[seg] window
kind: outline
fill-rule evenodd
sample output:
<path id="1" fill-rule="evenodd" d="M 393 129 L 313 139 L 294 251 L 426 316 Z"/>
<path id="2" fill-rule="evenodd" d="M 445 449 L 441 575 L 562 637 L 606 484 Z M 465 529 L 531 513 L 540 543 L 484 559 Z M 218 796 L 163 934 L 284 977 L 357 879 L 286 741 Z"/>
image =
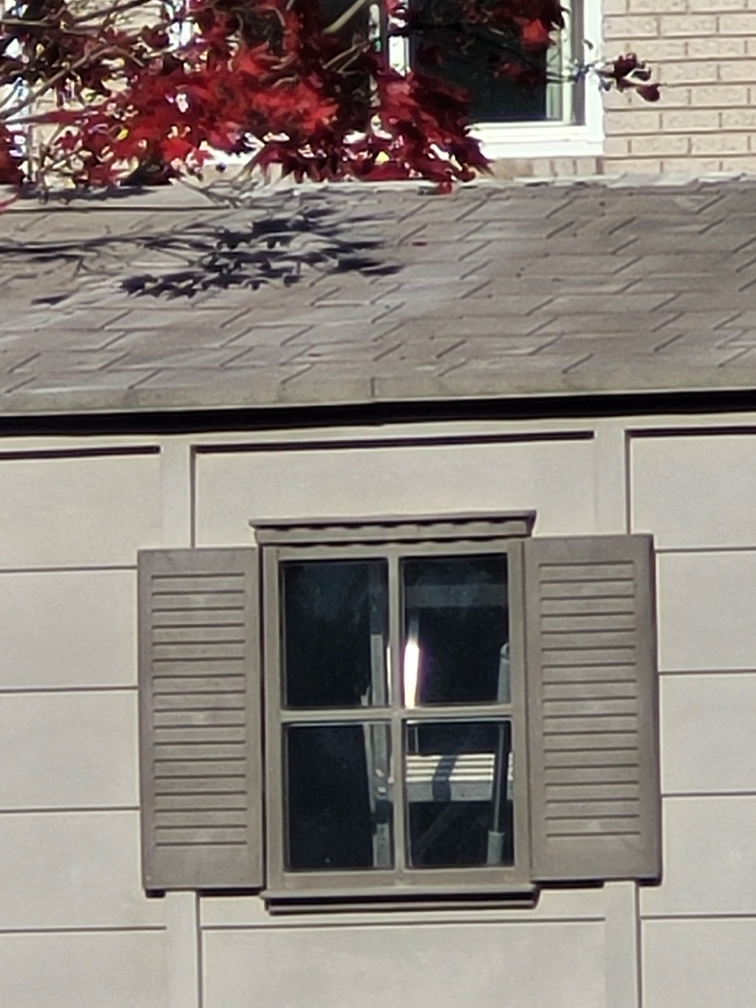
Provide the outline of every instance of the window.
<path id="1" fill-rule="evenodd" d="M 532 539 L 532 514 L 462 518 L 258 524 L 258 549 L 150 551 L 140 554 L 142 792 L 145 887 L 261 890 L 274 910 L 322 908 L 354 904 L 391 906 L 503 902 L 531 897 L 539 883 L 659 877 L 659 799 L 654 658 L 652 556 L 650 536 Z"/>
<path id="2" fill-rule="evenodd" d="M 395 69 L 404 72 L 411 67 L 428 70 L 465 89 L 472 97 L 471 115 L 475 124 L 472 132 L 482 143 L 484 152 L 490 159 L 503 158 L 529 159 L 539 157 L 560 158 L 601 156 L 603 150 L 602 101 L 598 87 L 564 80 L 576 66 L 597 58 L 601 34 L 601 7 L 598 0 L 568 0 L 562 4 L 565 28 L 547 55 L 547 70 L 554 81 L 532 92 L 497 74 L 486 64 L 486 33 L 465 55 L 440 32 L 433 41 L 436 52 L 445 58 L 442 65 L 423 63 L 415 41 L 393 37 L 389 41 L 389 59 Z M 427 20 L 442 22 L 455 0 L 409 0 L 427 10 Z"/>

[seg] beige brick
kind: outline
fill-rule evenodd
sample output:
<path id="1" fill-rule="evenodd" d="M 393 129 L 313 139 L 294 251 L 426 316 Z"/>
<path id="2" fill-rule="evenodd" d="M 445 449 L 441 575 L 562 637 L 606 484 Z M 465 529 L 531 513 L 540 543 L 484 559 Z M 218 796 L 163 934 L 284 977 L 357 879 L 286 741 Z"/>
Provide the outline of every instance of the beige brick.
<path id="1" fill-rule="evenodd" d="M 748 0 L 688 0 L 689 9 L 692 13 L 707 12 L 734 12 L 748 9 Z"/>
<path id="2" fill-rule="evenodd" d="M 680 12 L 684 12 L 688 10 L 688 0 L 628 0 L 630 13 L 639 13 L 662 14 Z"/>
<path id="3" fill-rule="evenodd" d="M 637 98 L 630 93 L 626 92 L 620 92 L 615 89 L 605 93 L 603 97 L 605 110 L 630 110 L 637 106 Z"/>
<path id="4" fill-rule="evenodd" d="M 703 159 L 699 158 L 685 157 L 686 158 L 664 159 L 661 163 L 661 170 L 666 173 L 678 173 L 682 172 L 692 176 L 700 175 L 710 172 L 724 170 L 720 159 Z"/>
<path id="5" fill-rule="evenodd" d="M 606 136 L 604 140 L 604 153 L 606 157 L 624 157 L 630 155 L 630 142 L 628 138 L 617 136 Z"/>
<path id="6" fill-rule="evenodd" d="M 716 34 L 717 29 L 717 18 L 713 15 L 699 15 L 693 16 L 687 14 L 683 15 L 662 15 L 659 20 L 660 34 L 664 36 L 695 36 L 699 37 Z"/>
<path id="7" fill-rule="evenodd" d="M 631 109 L 626 111 L 612 110 L 606 112 L 604 118 L 604 127 L 606 136 L 616 136 L 637 133 L 647 133 L 652 132 L 660 128 L 661 120 L 661 112 L 647 109 Z"/>
<path id="8" fill-rule="evenodd" d="M 727 129 L 752 129 L 756 128 L 756 108 L 727 109 L 719 113 L 722 123 L 722 128 Z"/>
<path id="9" fill-rule="evenodd" d="M 627 13 L 628 5 L 628 0 L 604 0 L 602 7 L 602 13 L 605 15 L 615 15 Z"/>
<path id="10" fill-rule="evenodd" d="M 743 13 L 724 14 L 719 17 L 719 24 L 718 29 L 720 34 L 725 35 L 756 35 L 756 12 L 741 12 Z"/>
<path id="11" fill-rule="evenodd" d="M 622 159 L 605 158 L 605 170 L 607 174 L 640 173 L 655 174 L 661 172 L 662 168 L 662 160 L 645 158 Z"/>
<path id="12" fill-rule="evenodd" d="M 596 158 L 558 158 L 549 160 L 552 174 L 556 177 L 589 175 L 596 174 Z"/>
<path id="13" fill-rule="evenodd" d="M 729 171 L 740 171 L 750 174 L 756 174 L 756 155 L 752 154 L 749 156 L 739 157 L 731 156 L 722 159 L 722 170 Z"/>
<path id="14" fill-rule="evenodd" d="M 711 61 L 697 61 L 685 60 L 685 61 L 665 63 L 660 69 L 659 76 L 663 84 L 681 84 L 703 82 L 714 82 L 719 80 L 720 63 Z"/>
<path id="15" fill-rule="evenodd" d="M 661 127 L 663 131 L 682 132 L 689 132 L 718 130 L 720 126 L 720 112 L 709 109 L 702 109 L 689 108 L 669 111 L 663 110 L 661 114 Z"/>
<path id="16" fill-rule="evenodd" d="M 694 85 L 691 89 L 691 104 L 696 105 L 710 105 L 725 107 L 741 106 L 748 104 L 748 88 L 741 86 L 723 85 Z"/>
<path id="17" fill-rule="evenodd" d="M 739 81 L 750 82 L 756 80 L 756 60 L 752 59 L 742 59 L 738 60 L 733 60 L 723 61 L 719 63 L 719 76 L 722 81 L 728 82 Z"/>
<path id="18" fill-rule="evenodd" d="M 658 134 L 645 136 L 631 137 L 630 142 L 631 154 L 643 156 L 655 155 L 663 157 L 688 154 L 690 147 L 690 141 L 688 137 L 683 135 Z"/>
<path id="19" fill-rule="evenodd" d="M 603 25 L 604 40 L 623 39 L 635 39 L 658 36 L 658 19 L 654 17 L 630 16 L 611 16 L 604 18 Z"/>
<path id="20" fill-rule="evenodd" d="M 681 39 L 675 39 L 643 38 L 642 43 L 642 58 L 654 65 L 668 60 L 685 59 L 687 54 L 687 42 Z M 622 51 L 632 50 L 636 46 L 637 40 L 629 39 L 622 47 L 618 41 L 612 41 L 611 54 L 615 55 Z"/>
<path id="21" fill-rule="evenodd" d="M 692 102 L 691 97 L 691 86 L 685 85 L 666 84 L 663 88 L 662 93 L 662 100 L 658 105 L 666 109 L 690 107 Z"/>
<path id="22" fill-rule="evenodd" d="M 688 40 L 686 44 L 687 55 L 694 57 L 717 58 L 724 59 L 728 57 L 744 55 L 746 51 L 746 40 L 742 38 L 728 38 L 716 36 L 709 38 L 693 38 Z"/>
<path id="23" fill-rule="evenodd" d="M 690 138 L 692 154 L 714 154 L 723 156 L 729 154 L 748 153 L 748 135 L 744 134 L 720 132 L 716 134 L 703 134 L 695 135 Z"/>

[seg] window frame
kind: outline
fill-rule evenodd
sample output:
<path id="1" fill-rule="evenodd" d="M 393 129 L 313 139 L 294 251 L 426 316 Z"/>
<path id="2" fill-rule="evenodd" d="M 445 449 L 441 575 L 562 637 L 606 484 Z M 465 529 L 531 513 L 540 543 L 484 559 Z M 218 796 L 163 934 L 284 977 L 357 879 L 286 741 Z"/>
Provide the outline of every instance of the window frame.
<path id="1" fill-rule="evenodd" d="M 431 527 L 412 541 L 400 541 L 388 534 L 384 541 L 365 542 L 357 526 L 339 542 L 262 545 L 263 653 L 264 670 L 266 887 L 263 897 L 307 898 L 347 897 L 352 900 L 408 896 L 466 896 L 531 892 L 530 809 L 529 805 L 525 655 L 524 580 L 522 532 L 518 529 L 506 534 L 492 529 L 488 535 L 465 535 L 464 525 L 460 525 L 454 538 L 436 538 Z M 399 559 L 409 556 L 481 555 L 501 552 L 507 556 L 511 690 L 511 703 L 430 706 L 407 709 L 400 704 L 401 646 L 403 637 Z M 384 707 L 326 708 L 287 711 L 284 706 L 280 637 L 281 617 L 280 564 L 287 560 L 367 559 L 388 558 L 389 659 L 390 703 Z M 513 799 L 515 861 L 513 865 L 457 868 L 410 868 L 403 864 L 406 849 L 403 726 L 406 721 L 508 720 L 511 724 L 514 766 Z M 393 778 L 393 849 L 399 860 L 392 869 L 287 870 L 285 866 L 285 777 L 282 740 L 284 724 L 340 724 L 349 723 L 390 723 Z"/>

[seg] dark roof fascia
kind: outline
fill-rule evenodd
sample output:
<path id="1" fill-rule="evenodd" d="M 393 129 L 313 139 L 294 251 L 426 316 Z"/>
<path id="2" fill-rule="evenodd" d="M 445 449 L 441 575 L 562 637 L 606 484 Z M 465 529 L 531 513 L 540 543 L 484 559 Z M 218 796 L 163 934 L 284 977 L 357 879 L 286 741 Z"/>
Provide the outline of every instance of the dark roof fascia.
<path id="1" fill-rule="evenodd" d="M 43 436 L 159 435 L 323 429 L 437 422 L 588 420 L 597 418 L 756 412 L 756 388 L 732 389 L 569 394 L 525 397 L 390 401 L 351 404 L 293 405 L 229 408 L 59 413 L 23 413 L 0 415 L 0 437 Z"/>

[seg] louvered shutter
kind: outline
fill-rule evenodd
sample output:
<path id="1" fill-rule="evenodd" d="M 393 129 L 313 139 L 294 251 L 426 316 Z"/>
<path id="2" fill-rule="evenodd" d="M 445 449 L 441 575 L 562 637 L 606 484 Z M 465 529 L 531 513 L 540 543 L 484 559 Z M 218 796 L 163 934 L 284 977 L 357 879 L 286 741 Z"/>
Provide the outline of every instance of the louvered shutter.
<path id="1" fill-rule="evenodd" d="M 625 879 L 653 880 L 660 876 L 660 806 L 653 544 L 651 536 L 634 535 L 561 539 L 535 538 L 525 543 L 526 648 L 532 867 L 534 881 L 563 881 Z"/>
<path id="2" fill-rule="evenodd" d="M 141 788 L 144 886 L 147 890 L 257 888 L 263 884 L 259 622 L 257 550 L 253 549 L 147 550 L 139 553 Z"/>

